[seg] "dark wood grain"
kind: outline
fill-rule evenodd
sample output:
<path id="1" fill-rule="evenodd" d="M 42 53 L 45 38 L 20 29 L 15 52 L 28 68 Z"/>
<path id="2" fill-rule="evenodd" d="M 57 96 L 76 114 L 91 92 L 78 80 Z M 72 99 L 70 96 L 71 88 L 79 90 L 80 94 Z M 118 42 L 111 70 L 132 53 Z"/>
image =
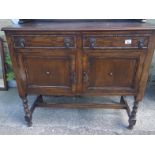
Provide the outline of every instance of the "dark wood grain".
<path id="1" fill-rule="evenodd" d="M 125 30 L 127 31 L 132 30 L 136 31 L 137 30 L 153 30 L 155 29 L 155 25 L 150 23 L 128 22 L 109 22 L 97 21 L 89 22 L 85 21 L 81 22 L 74 22 L 70 21 L 66 22 L 64 21 L 60 22 L 54 21 L 56 22 L 33 22 L 20 25 L 18 24 L 14 25 L 10 27 L 3 28 L 2 30 L 13 31 L 13 30 L 20 31 L 100 31 L 104 30 L 108 31 L 115 30 L 121 30 L 119 31 Z"/>
<path id="2" fill-rule="evenodd" d="M 135 48 L 133 49 L 142 48 L 147 48 L 148 46 L 149 37 L 140 36 L 138 37 L 133 35 L 121 36 L 123 35 L 109 36 L 95 35 L 89 36 L 89 35 L 87 36 L 83 36 L 83 44 L 84 48 L 89 49 L 91 48 L 96 49 L 117 49 L 115 48 L 120 49 L 128 49 Z M 94 47 L 91 47 L 91 39 L 93 38 L 95 43 Z M 131 40 L 131 44 L 128 44 L 124 42 L 129 40 Z"/>
<path id="3" fill-rule="evenodd" d="M 144 63 L 144 59 L 140 59 L 142 54 L 142 57 L 144 53 L 133 53 L 129 51 L 125 53 L 118 53 L 115 51 L 112 52 L 107 54 L 108 53 L 92 53 L 90 52 L 86 54 L 83 58 L 83 67 L 84 73 L 87 77 L 86 81 L 84 76 L 84 85 L 83 83 L 84 90 L 87 94 L 92 92 L 96 93 L 108 91 L 115 92 L 120 92 L 120 91 L 124 92 L 125 90 L 135 92 L 137 92 L 139 77 L 139 73 L 141 69 L 139 65 Z"/>
<path id="4" fill-rule="evenodd" d="M 86 103 L 88 104 L 84 103 L 83 104 L 81 103 L 77 104 L 77 103 L 64 104 L 60 103 L 47 103 L 49 104 L 43 103 L 38 103 L 38 107 L 43 107 L 58 108 L 82 108 L 89 109 L 93 108 L 94 110 L 94 108 L 99 109 L 97 108 L 110 109 L 126 109 L 126 105 L 117 103 L 115 104 L 109 102 L 109 103 L 104 104 L 92 103 Z"/>
<path id="5" fill-rule="evenodd" d="M 46 47 L 51 48 L 75 48 L 76 44 L 75 46 L 75 36 L 67 35 L 17 35 L 13 36 L 14 43 L 14 47 L 17 48 L 40 48 L 38 47 L 44 48 L 48 48 Z"/>
<path id="6" fill-rule="evenodd" d="M 35 22 L 3 28 L 6 34 L 17 83 L 19 95 L 22 99 L 27 95 L 35 94 L 34 95 L 80 96 L 102 96 L 106 95 L 115 96 L 122 96 L 119 105 L 108 104 L 104 105 L 100 104 L 87 104 L 83 103 L 75 104 L 48 104 L 46 105 L 40 102 L 38 105 L 42 106 L 53 107 L 80 108 L 122 108 L 126 109 L 129 116 L 129 127 L 132 128 L 135 124 L 136 120 L 134 116 L 138 109 L 138 103 L 142 100 L 146 86 L 149 73 L 149 69 L 155 45 L 155 25 L 147 23 L 129 22 L 111 22 L 95 21 L 91 22 L 85 21 L 79 21 L 75 22 L 71 21 L 57 21 L 53 22 Z M 134 107 L 130 116 L 130 110 L 126 100 L 125 100 L 123 96 L 134 96 Z M 36 106 L 32 107 L 33 111 Z M 30 118 L 28 122 L 32 122 Z"/>

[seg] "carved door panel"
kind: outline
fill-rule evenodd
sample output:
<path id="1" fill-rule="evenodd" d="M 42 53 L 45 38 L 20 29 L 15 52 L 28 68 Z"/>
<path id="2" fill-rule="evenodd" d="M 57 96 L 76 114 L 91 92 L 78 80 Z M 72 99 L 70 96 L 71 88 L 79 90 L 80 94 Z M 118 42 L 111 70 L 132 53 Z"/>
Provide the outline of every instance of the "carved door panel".
<path id="1" fill-rule="evenodd" d="M 24 54 L 22 57 L 23 62 L 23 66 L 25 70 L 27 84 L 27 88 L 30 92 L 34 90 L 34 92 L 39 91 L 37 92 L 42 92 L 46 94 L 50 93 L 53 94 L 57 93 L 57 95 L 65 93 L 71 93 L 75 92 L 76 86 L 75 59 L 75 55 L 70 54 L 66 55 L 67 54 L 61 55 L 52 55 L 43 56 L 35 54 Z"/>
<path id="2" fill-rule="evenodd" d="M 87 53 L 83 58 L 83 91 L 86 93 L 121 93 L 125 92 L 134 93 L 138 90 L 137 89 L 139 78 L 140 72 L 141 74 L 141 69 L 140 64 L 143 63 L 143 57 L 139 54 L 128 55 L 127 53 L 123 54 L 116 55 L 110 54 L 93 53 Z"/>

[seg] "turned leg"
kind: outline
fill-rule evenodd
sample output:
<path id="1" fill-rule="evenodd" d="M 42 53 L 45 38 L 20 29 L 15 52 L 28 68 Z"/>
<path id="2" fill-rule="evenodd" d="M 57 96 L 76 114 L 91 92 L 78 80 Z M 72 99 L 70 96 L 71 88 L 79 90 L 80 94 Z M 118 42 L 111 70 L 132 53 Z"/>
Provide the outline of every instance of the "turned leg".
<path id="1" fill-rule="evenodd" d="M 130 113 L 130 108 L 129 108 L 126 98 L 125 100 L 125 96 L 121 96 L 120 100 L 120 104 L 121 103 L 126 105 L 126 110 L 129 117 L 130 117 L 131 111 Z"/>
<path id="2" fill-rule="evenodd" d="M 129 118 L 129 124 L 128 128 L 130 129 L 134 129 L 133 128 L 136 123 L 136 117 L 138 106 L 138 102 L 135 101 L 134 104 L 131 114 Z"/>
<path id="3" fill-rule="evenodd" d="M 23 98 L 22 97 L 23 104 L 25 115 L 25 120 L 30 128 L 31 125 L 32 127 L 32 115 L 29 108 L 28 103 L 27 97 Z"/>

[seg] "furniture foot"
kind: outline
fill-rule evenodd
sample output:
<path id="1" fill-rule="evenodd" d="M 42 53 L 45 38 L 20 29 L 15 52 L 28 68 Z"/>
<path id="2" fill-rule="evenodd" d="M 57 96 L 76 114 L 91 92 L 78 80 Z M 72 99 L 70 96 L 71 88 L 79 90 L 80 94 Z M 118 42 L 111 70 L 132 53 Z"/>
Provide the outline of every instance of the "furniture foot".
<path id="1" fill-rule="evenodd" d="M 27 122 L 27 126 L 30 127 L 32 126 L 32 118 L 30 117 L 25 116 L 25 121 Z"/>
<path id="2" fill-rule="evenodd" d="M 28 127 L 32 126 L 32 115 L 29 108 L 28 103 L 27 97 L 23 98 L 22 97 L 23 104 L 25 115 L 25 120 L 27 123 Z"/>
<path id="3" fill-rule="evenodd" d="M 135 101 L 134 104 L 131 114 L 129 118 L 129 124 L 128 128 L 130 129 L 134 129 L 133 128 L 136 123 L 136 117 L 138 106 L 138 102 Z"/>

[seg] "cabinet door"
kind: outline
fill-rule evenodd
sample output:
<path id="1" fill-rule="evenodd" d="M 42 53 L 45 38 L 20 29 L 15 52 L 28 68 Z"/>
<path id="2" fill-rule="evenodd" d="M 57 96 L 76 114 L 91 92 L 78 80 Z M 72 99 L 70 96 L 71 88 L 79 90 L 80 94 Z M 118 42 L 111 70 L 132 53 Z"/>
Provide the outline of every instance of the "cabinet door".
<path id="1" fill-rule="evenodd" d="M 50 94 L 55 94 L 59 95 L 67 93 L 71 93 L 75 92 L 76 83 L 75 66 L 75 56 L 70 54 L 58 55 L 52 55 L 54 56 L 49 55 L 45 56 L 46 55 L 29 54 L 25 54 L 23 55 L 22 56 L 23 64 L 25 71 L 26 75 L 27 87 L 29 93 L 33 93 Z"/>
<path id="2" fill-rule="evenodd" d="M 87 53 L 83 58 L 83 90 L 84 92 L 89 94 L 94 93 L 120 94 L 132 94 L 136 93 L 139 79 L 141 71 L 141 67 L 143 62 L 143 56 L 138 53 L 136 54 L 126 54 L 128 53 L 123 54 L 109 53 L 110 54 L 94 53 Z"/>

